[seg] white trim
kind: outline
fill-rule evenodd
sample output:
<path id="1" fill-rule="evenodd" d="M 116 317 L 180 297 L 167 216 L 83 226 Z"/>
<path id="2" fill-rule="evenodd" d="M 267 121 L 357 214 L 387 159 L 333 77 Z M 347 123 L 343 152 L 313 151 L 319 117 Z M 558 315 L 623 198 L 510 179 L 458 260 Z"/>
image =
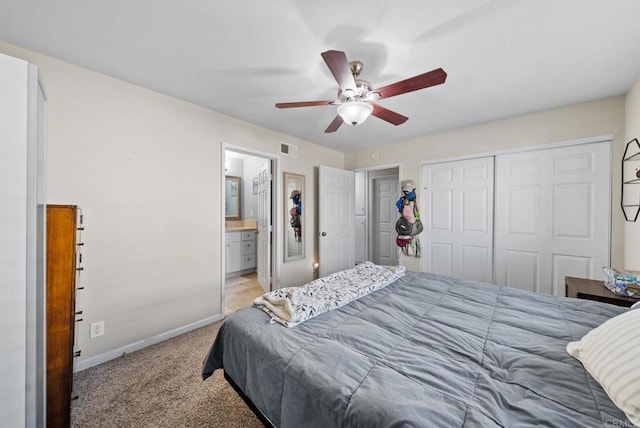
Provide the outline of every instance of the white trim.
<path id="1" fill-rule="evenodd" d="M 79 361 L 74 364 L 74 372 L 78 372 L 120 357 L 147 347 L 178 336 L 199 328 L 209 325 L 222 319 L 222 315 L 218 314 L 175 329 L 158 334 L 101 354 Z"/>
<path id="2" fill-rule="evenodd" d="M 470 159 L 507 154 L 549 149 L 569 146 L 602 142 L 609 142 L 614 140 L 613 134 L 607 134 L 609 135 L 604 135 L 573 140 L 569 140 L 558 142 L 529 146 L 525 146 L 491 151 L 437 159 L 421 161 L 421 166 L 431 164 Z"/>
<path id="3" fill-rule="evenodd" d="M 280 156 L 272 153 L 256 150 L 251 149 L 244 147 L 228 143 L 222 142 L 222 146 L 223 150 L 228 150 L 245 154 L 250 156 L 266 158 L 280 161 Z"/>
<path id="4" fill-rule="evenodd" d="M 220 269 L 220 301 L 219 314 L 224 314 L 225 310 L 224 306 L 225 300 L 226 263 L 226 230 L 225 223 L 226 225 L 225 208 L 225 193 L 226 189 L 225 187 L 226 165 L 226 144 L 222 141 L 221 148 L 221 183 L 220 194 L 221 202 L 220 200 L 221 220 L 220 229 L 221 233 L 220 244 L 221 248 L 220 253 L 220 258 L 221 262 Z"/>
<path id="5" fill-rule="evenodd" d="M 613 217 L 612 215 L 614 207 L 613 200 L 614 193 L 613 182 L 614 167 L 613 164 L 614 157 L 613 156 L 614 144 L 614 140 L 612 135 L 608 141 L 601 141 L 607 143 L 608 147 L 608 151 L 609 161 L 608 165 L 609 169 L 608 181 L 609 191 L 609 200 L 607 204 L 608 208 L 607 212 L 608 230 L 608 242 L 607 240 L 608 250 L 607 265 L 611 266 L 612 255 L 613 221 Z"/>
<path id="6" fill-rule="evenodd" d="M 354 172 L 365 171 L 372 171 L 384 169 L 395 168 L 393 167 L 401 168 L 402 163 L 393 163 L 389 164 L 384 164 L 354 169 L 350 170 Z"/>
<path id="7" fill-rule="evenodd" d="M 271 155 L 270 158 L 273 162 L 272 169 L 272 204 L 275 204 L 275 210 L 272 205 L 272 225 L 271 229 L 272 237 L 272 274 L 273 282 L 271 286 L 273 290 L 280 288 L 280 269 L 283 263 L 284 255 L 284 244 L 281 235 L 281 223 L 284 217 L 284 210 L 283 205 L 284 191 L 280 179 L 282 176 L 282 168 L 280 156 Z"/>

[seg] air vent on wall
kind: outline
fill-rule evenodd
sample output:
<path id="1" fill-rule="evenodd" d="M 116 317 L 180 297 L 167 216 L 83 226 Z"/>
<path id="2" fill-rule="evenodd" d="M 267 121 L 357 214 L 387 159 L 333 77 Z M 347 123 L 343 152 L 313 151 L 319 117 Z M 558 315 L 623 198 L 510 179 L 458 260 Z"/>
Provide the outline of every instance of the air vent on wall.
<path id="1" fill-rule="evenodd" d="M 297 146 L 296 146 L 282 142 L 281 143 L 281 153 L 287 155 L 291 157 L 297 158 L 298 157 L 298 153 Z"/>

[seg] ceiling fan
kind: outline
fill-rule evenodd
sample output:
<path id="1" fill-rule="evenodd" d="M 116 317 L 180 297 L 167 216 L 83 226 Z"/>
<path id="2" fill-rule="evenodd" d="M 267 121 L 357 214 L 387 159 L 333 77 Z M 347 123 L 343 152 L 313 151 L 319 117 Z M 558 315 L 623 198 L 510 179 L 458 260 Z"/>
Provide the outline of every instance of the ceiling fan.
<path id="1" fill-rule="evenodd" d="M 363 65 L 361 61 L 354 61 L 348 62 L 345 53 L 341 51 L 329 50 L 321 54 L 329 69 L 339 85 L 338 96 L 336 100 L 298 102 L 278 103 L 274 105 L 278 108 L 287 108 L 329 105 L 338 105 L 337 115 L 324 132 L 329 133 L 336 132 L 343 122 L 356 126 L 364 122 L 371 115 L 375 116 L 396 126 L 408 121 L 407 117 L 376 104 L 378 100 L 438 85 L 445 82 L 447 75 L 444 69 L 440 68 L 373 90 L 370 83 L 359 78 Z"/>

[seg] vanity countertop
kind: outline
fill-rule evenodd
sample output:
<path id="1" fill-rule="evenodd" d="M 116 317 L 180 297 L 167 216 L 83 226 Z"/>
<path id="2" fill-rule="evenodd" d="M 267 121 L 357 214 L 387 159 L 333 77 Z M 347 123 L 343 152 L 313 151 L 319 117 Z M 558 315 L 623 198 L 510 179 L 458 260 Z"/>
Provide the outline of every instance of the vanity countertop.
<path id="1" fill-rule="evenodd" d="M 225 228 L 225 232 L 229 232 L 244 231 L 256 230 L 257 229 L 256 227 L 246 226 L 231 226 L 233 227 L 226 226 Z"/>
<path id="2" fill-rule="evenodd" d="M 239 220 L 237 221 L 227 221 L 225 224 L 225 232 L 247 231 L 256 230 L 257 228 L 257 221 L 253 220 Z"/>

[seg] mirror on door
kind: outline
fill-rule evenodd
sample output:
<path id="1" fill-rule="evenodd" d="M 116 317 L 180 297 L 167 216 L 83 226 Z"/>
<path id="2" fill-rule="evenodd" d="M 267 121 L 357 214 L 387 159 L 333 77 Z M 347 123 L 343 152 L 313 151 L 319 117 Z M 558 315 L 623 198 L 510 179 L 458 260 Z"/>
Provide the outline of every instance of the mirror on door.
<path id="1" fill-rule="evenodd" d="M 285 210 L 285 219 L 286 223 L 284 228 L 285 232 L 284 243 L 285 241 L 284 256 L 284 262 L 304 258 L 304 241 L 303 202 L 305 179 L 304 175 L 284 172 L 284 178 Z"/>
<path id="2" fill-rule="evenodd" d="M 233 176 L 225 176 L 225 220 L 240 220 L 241 218 L 241 177 Z"/>

